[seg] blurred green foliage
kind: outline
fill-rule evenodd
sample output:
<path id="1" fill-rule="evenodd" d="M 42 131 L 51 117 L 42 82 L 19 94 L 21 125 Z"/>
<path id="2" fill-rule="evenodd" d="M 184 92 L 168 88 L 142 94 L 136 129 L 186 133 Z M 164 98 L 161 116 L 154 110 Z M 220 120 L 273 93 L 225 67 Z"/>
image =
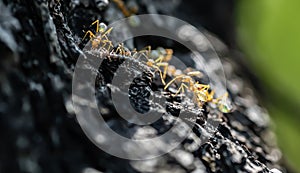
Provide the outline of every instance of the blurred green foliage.
<path id="1" fill-rule="evenodd" d="M 282 149 L 286 159 L 300 172 L 300 125 L 298 125 L 300 118 L 300 29 L 300 0 L 240 0 L 238 6 L 236 16 L 237 16 L 238 36 L 241 47 L 248 56 L 253 67 L 255 67 L 256 73 L 263 82 L 268 95 L 270 95 L 269 100 L 269 108 L 271 116 L 275 123 L 275 130 L 277 133 L 278 142 Z"/>

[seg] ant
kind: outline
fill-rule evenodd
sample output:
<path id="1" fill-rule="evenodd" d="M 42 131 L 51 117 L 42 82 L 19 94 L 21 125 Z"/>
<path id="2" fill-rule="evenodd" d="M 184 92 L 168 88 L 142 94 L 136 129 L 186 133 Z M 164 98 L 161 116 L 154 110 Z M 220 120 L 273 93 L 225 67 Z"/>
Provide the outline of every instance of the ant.
<path id="1" fill-rule="evenodd" d="M 215 92 L 213 91 L 209 92 L 208 88 L 204 90 L 202 86 L 198 87 L 194 87 L 198 89 L 194 90 L 194 93 L 196 97 L 196 100 L 199 106 L 201 106 L 206 102 L 210 102 L 216 104 L 219 110 L 224 113 L 228 113 L 232 110 L 231 106 L 227 103 L 228 93 L 226 92 L 225 94 L 218 98 L 214 99 L 213 97 Z"/>
<path id="2" fill-rule="evenodd" d="M 131 56 L 131 51 L 127 48 L 124 46 L 124 43 L 120 43 L 119 45 L 118 43 L 118 46 L 114 52 L 117 54 L 124 56 Z"/>
<path id="3" fill-rule="evenodd" d="M 200 91 L 204 90 L 209 89 L 209 85 L 199 84 L 199 83 L 194 81 L 193 76 L 198 76 L 203 74 L 199 71 L 191 71 L 186 74 L 181 74 L 172 79 L 167 85 L 165 85 L 164 89 L 166 90 L 169 86 L 177 80 L 181 80 L 181 82 L 180 86 L 176 92 L 173 96 L 177 96 L 180 92 L 183 93 L 185 92 L 185 89 L 187 89 L 193 92 L 197 91 L 198 90 Z M 175 68 L 172 70 L 176 70 Z"/>
<path id="4" fill-rule="evenodd" d="M 139 51 L 134 50 L 134 52 L 133 56 L 137 55 L 135 54 L 141 54 L 137 57 L 140 58 L 143 54 L 147 59 L 146 65 L 152 68 L 156 69 L 156 71 L 158 71 L 163 85 L 166 85 L 165 79 L 166 77 L 169 64 L 167 62 L 172 58 L 173 50 L 171 49 L 167 49 L 159 48 L 156 50 L 151 50 L 151 46 L 148 46 Z M 160 69 L 162 66 L 163 70 L 163 73 L 161 69 Z M 156 59 L 153 59 L 154 58 Z"/>
<path id="5" fill-rule="evenodd" d="M 89 37 L 92 42 L 92 48 L 96 49 L 100 45 L 105 48 L 108 43 L 108 49 L 105 49 L 107 53 L 108 59 L 111 56 L 117 57 L 117 55 L 134 57 L 138 54 L 138 58 L 144 56 L 147 58 L 146 65 L 158 71 L 165 90 L 173 83 L 177 80 L 180 80 L 181 84 L 175 94 L 172 94 L 172 96 L 177 96 L 180 92 L 184 93 L 186 89 L 190 91 L 194 94 L 194 98 L 200 107 L 207 102 L 211 102 L 217 105 L 219 110 L 223 112 L 223 113 L 227 113 L 231 111 L 231 106 L 227 104 L 226 100 L 228 97 L 228 93 L 225 93 L 221 98 L 214 99 L 214 91 L 209 91 L 210 85 L 201 84 L 195 81 L 193 77 L 200 76 L 204 75 L 199 71 L 194 71 L 190 68 L 187 68 L 184 72 L 184 74 L 173 66 L 168 63 L 171 59 L 173 54 L 173 50 L 171 49 L 158 48 L 155 50 L 151 50 L 151 46 L 148 46 L 139 51 L 135 50 L 131 51 L 126 48 L 123 43 L 118 44 L 114 51 L 112 41 L 109 40 L 108 36 L 112 30 L 112 28 L 107 29 L 107 27 L 104 23 L 100 23 L 99 20 L 95 20 L 90 26 L 96 25 L 96 34 L 89 30 L 84 34 L 83 40 L 89 35 Z M 171 76 L 175 76 L 171 81 L 166 84 L 165 79 L 167 74 Z M 159 68 L 163 67 L 163 71 Z"/>
<path id="6" fill-rule="evenodd" d="M 228 93 L 226 93 L 222 96 L 216 99 L 213 98 L 215 93 L 213 90 L 209 92 L 210 86 L 210 85 L 201 84 L 197 82 L 194 81 L 193 77 L 196 76 L 200 76 L 203 74 L 199 71 L 191 71 L 191 69 L 185 69 L 188 71 L 187 74 L 181 74 L 172 79 L 167 85 L 165 85 L 164 89 L 166 89 L 173 83 L 177 80 L 181 80 L 181 82 L 180 86 L 174 95 L 173 93 L 172 96 L 177 96 L 180 92 L 183 93 L 185 92 L 185 89 L 187 89 L 193 93 L 195 98 L 194 98 L 198 104 L 199 107 L 202 107 L 204 103 L 209 102 L 211 102 L 217 105 L 219 110 L 224 113 L 227 113 L 231 111 L 231 107 L 226 102 L 227 97 L 228 99 Z M 173 71 L 177 70 L 174 67 Z"/>
<path id="7" fill-rule="evenodd" d="M 88 30 L 85 34 L 82 40 L 84 40 L 87 36 L 89 33 L 89 37 L 90 39 L 92 44 L 92 48 L 94 49 L 98 47 L 102 42 L 103 45 L 101 46 L 106 47 L 107 42 L 108 44 L 108 50 L 110 50 L 113 46 L 112 42 L 111 42 L 107 36 L 110 32 L 111 32 L 112 28 L 107 29 L 107 25 L 101 22 L 100 24 L 99 21 L 100 20 L 95 20 L 90 26 L 96 25 L 96 34 L 100 34 L 96 36 L 91 30 Z"/>
<path id="8" fill-rule="evenodd" d="M 162 79 L 165 80 L 167 73 L 167 72 L 169 68 L 169 64 L 166 62 L 169 62 L 171 59 L 173 54 L 173 50 L 171 49 L 165 49 L 160 47 L 155 50 L 151 51 L 152 54 L 150 56 L 154 58 L 156 58 L 156 59 L 152 61 L 157 64 L 159 66 L 163 67 L 163 72 Z M 165 86 L 165 83 L 164 84 Z"/>
<path id="9" fill-rule="evenodd" d="M 214 92 L 209 92 L 210 85 L 201 84 L 197 82 L 194 81 L 193 77 L 196 76 L 202 75 L 203 74 L 199 71 L 191 71 L 186 74 L 182 74 L 177 76 L 170 81 L 164 88 L 165 89 L 166 89 L 173 83 L 177 80 L 180 80 L 181 82 L 180 86 L 174 95 L 173 93 L 172 95 L 173 97 L 178 95 L 180 93 L 184 93 L 186 89 L 190 91 L 194 94 L 194 99 L 198 104 L 199 107 L 202 107 L 203 103 L 210 101 L 214 100 L 213 99 Z"/>

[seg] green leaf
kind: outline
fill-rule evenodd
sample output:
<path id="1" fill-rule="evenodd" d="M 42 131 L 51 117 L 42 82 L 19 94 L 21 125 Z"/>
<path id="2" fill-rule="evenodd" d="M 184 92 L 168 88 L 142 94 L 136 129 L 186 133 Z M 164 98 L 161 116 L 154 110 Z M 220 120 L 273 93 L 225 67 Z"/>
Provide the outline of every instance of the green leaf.
<path id="1" fill-rule="evenodd" d="M 286 157 L 295 167 L 300 164 L 300 140 L 299 125 L 294 122 L 299 122 L 300 116 L 300 31 L 300 0 L 240 0 L 238 5 L 237 16 L 238 36 L 241 47 L 248 56 L 252 65 L 255 69 L 257 74 L 265 84 L 265 88 L 274 99 L 273 104 L 276 106 L 270 107 L 271 116 L 273 116 L 276 126 L 276 131 L 278 135 L 278 141 L 282 148 Z M 284 104 L 293 104 L 298 109 L 293 111 L 287 109 L 291 106 Z M 290 100 L 287 103 L 283 100 Z"/>

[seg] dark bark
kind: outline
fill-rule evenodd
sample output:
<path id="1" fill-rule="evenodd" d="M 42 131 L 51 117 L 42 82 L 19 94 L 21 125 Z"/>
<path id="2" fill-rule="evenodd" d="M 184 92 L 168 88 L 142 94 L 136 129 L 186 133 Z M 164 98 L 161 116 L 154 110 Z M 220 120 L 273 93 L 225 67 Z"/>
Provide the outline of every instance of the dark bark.
<path id="1" fill-rule="evenodd" d="M 228 58 L 232 53 L 222 46 L 216 48 L 221 57 L 224 64 L 228 82 L 228 90 L 237 108 L 234 112 L 226 114 L 218 113 L 222 120 L 215 135 L 206 143 L 191 153 L 183 145 L 194 142 L 189 138 L 176 148 L 183 154 L 168 154 L 156 159 L 153 165 L 143 162 L 130 161 L 111 156 L 97 148 L 85 135 L 77 122 L 71 106 L 72 72 L 78 57 L 82 52 L 83 45 L 80 41 L 84 34 L 81 30 L 87 30 L 94 20 L 99 19 L 104 22 L 108 22 L 106 11 L 110 10 L 117 15 L 123 15 L 112 3 L 106 4 L 104 0 L 91 1 L 87 0 L 69 0 L 65 1 L 53 0 L 31 0 L 25 1 L 17 0 L 7 1 L 0 1 L 0 48 L 1 52 L 0 87 L 0 172 L 24 172 L 74 173 L 92 169 L 104 172 L 157 172 L 161 171 L 176 172 L 191 172 L 195 170 L 211 172 L 268 172 L 275 167 L 284 170 L 284 166 L 280 165 L 280 151 L 272 137 L 273 133 L 269 129 L 269 117 L 258 102 L 253 88 L 248 80 L 249 74 L 234 58 Z M 160 2 L 156 0 L 152 2 L 144 1 L 138 1 L 139 13 L 150 13 L 148 6 L 153 6 L 156 12 L 172 15 L 186 20 L 197 26 L 203 26 L 220 37 L 231 47 L 235 46 L 233 14 L 234 4 L 231 0 L 226 1 L 201 1 L 193 2 L 183 1 L 176 5 L 169 1 Z M 106 62 L 99 71 L 98 85 L 105 85 L 111 76 L 118 62 Z M 130 126 L 123 129 L 126 124 L 114 115 L 113 111 L 105 118 L 119 131 L 129 130 L 126 134 L 134 135 L 135 127 Z M 181 47 L 172 42 L 170 43 L 158 38 L 153 44 L 160 46 L 170 45 L 176 51 L 181 52 Z M 214 111 L 208 106 L 201 120 L 196 121 L 199 125 L 203 125 L 210 114 Z M 152 41 L 148 37 L 136 39 L 136 47 L 142 47 Z M 157 122 L 152 126 L 161 133 L 168 128 L 165 122 Z M 193 161 L 189 164 L 180 162 L 180 157 L 191 154 Z M 142 80 L 152 89 L 158 86 L 152 86 L 145 76 Z M 211 35 L 211 41 L 217 45 L 222 45 Z M 107 96 L 100 92 L 98 98 L 104 100 Z M 140 101 L 133 101 L 133 106 L 140 107 L 142 105 L 135 105 Z M 194 135 L 199 135 L 199 129 L 194 129 Z M 147 107 L 141 107 L 143 112 Z"/>

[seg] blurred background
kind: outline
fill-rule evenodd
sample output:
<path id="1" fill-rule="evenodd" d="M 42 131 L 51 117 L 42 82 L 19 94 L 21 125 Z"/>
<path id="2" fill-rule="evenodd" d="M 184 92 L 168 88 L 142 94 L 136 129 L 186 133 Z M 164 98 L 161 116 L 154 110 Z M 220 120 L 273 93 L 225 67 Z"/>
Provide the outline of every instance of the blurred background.
<path id="1" fill-rule="evenodd" d="M 298 125 L 300 117 L 300 80 L 299 76 L 300 72 L 300 55 L 299 51 L 300 41 L 300 24 L 299 20 L 300 14 L 300 0 L 242 0 L 237 2 L 236 14 L 237 36 L 237 40 L 239 47 L 250 61 L 250 65 L 254 73 L 258 76 L 262 84 L 263 98 L 269 111 L 274 123 L 273 127 L 277 135 L 277 140 L 283 152 L 288 163 L 294 167 L 295 171 L 300 172 L 300 148 L 300 126 Z"/>
<path id="2" fill-rule="evenodd" d="M 123 160 L 111 157 L 103 153 L 99 155 L 99 149 L 90 142 L 83 133 L 73 115 L 68 111 L 71 82 L 65 69 L 76 62 L 76 58 L 79 54 L 77 44 L 84 35 L 84 29 L 97 19 L 110 21 L 109 16 L 116 16 L 122 12 L 117 7 L 105 0 L 74 0 L 58 1 L 54 0 L 38 1 L 0 0 L 0 49 L 1 55 L 0 62 L 0 135 L 3 140 L 0 143 L 0 173 L 7 168 L 13 172 L 21 172 L 18 170 L 30 170 L 28 172 L 78 172 L 85 167 L 94 167 L 101 170 L 107 167 L 123 170 L 132 170 L 130 164 Z M 175 0 L 125 0 L 125 2 L 136 2 L 140 9 L 139 14 L 148 13 L 159 13 L 171 15 L 179 18 L 195 26 L 203 27 L 211 33 L 221 39 L 229 48 L 230 56 L 250 73 L 249 77 L 259 93 L 260 98 L 268 109 L 273 123 L 272 127 L 276 133 L 278 143 L 282 150 L 285 164 L 292 166 L 294 171 L 300 173 L 300 132 L 298 124 L 300 117 L 300 80 L 298 76 L 300 72 L 299 64 L 300 28 L 300 0 L 195 0 L 191 1 Z M 65 64 L 51 64 L 55 57 L 63 60 Z M 58 78 L 64 82 L 63 88 Z M 57 80 L 61 87 L 56 87 Z M 8 90 L 11 85 L 14 90 Z M 102 163 L 110 163 L 108 166 Z"/>

